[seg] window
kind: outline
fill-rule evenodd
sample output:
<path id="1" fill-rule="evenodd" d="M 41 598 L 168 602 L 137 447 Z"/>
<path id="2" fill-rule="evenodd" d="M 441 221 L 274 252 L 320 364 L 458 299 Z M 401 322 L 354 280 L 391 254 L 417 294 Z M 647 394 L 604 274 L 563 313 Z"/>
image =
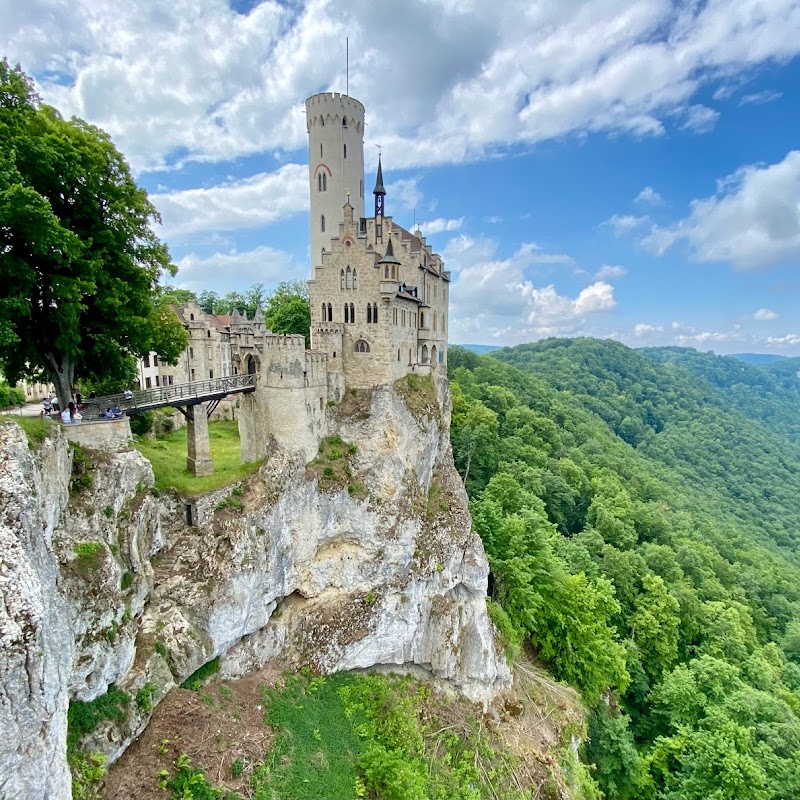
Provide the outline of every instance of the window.
<path id="1" fill-rule="evenodd" d="M 367 323 L 372 323 L 372 306 L 368 302 L 367 306 L 367 310 L 366 315 Z"/>
<path id="2" fill-rule="evenodd" d="M 174 376 L 170 375 L 169 377 L 168 375 L 168 382 L 170 386 L 174 385 Z"/>
<path id="3" fill-rule="evenodd" d="M 412 365 L 412 351 L 409 347 L 408 364 L 409 366 Z"/>
<path id="4" fill-rule="evenodd" d="M 150 367 L 150 358 L 149 354 L 144 357 L 144 367 Z"/>
<path id="5" fill-rule="evenodd" d="M 193 313 L 191 313 L 190 316 L 190 320 L 193 321 L 194 321 L 195 318 Z"/>
<path id="6" fill-rule="evenodd" d="M 327 305 L 327 321 L 331 322 L 333 321 L 332 306 L 329 302 Z"/>
<path id="7" fill-rule="evenodd" d="M 343 158 L 346 159 L 347 157 L 347 148 L 346 144 L 343 144 Z"/>
<path id="8" fill-rule="evenodd" d="M 152 381 L 150 377 L 146 377 L 145 380 L 145 385 L 147 389 L 152 388 Z"/>
<path id="9" fill-rule="evenodd" d="M 160 378 L 159 376 L 155 376 L 155 386 L 158 387 L 160 386 Z"/>
<path id="10" fill-rule="evenodd" d="M 396 269 L 394 265 L 392 265 L 391 268 L 391 278 L 394 279 L 396 278 Z"/>
<path id="11" fill-rule="evenodd" d="M 439 349 L 438 354 L 438 363 L 443 365 L 444 361 L 444 349 L 443 347 Z"/>
<path id="12" fill-rule="evenodd" d="M 350 322 L 349 315 L 349 306 L 346 302 L 344 305 L 344 320 L 345 324 Z"/>
<path id="13" fill-rule="evenodd" d="M 189 354 L 191 359 L 195 358 L 194 357 L 194 352 L 192 347 L 190 347 L 189 350 Z"/>
<path id="14" fill-rule="evenodd" d="M 353 268 L 353 279 L 352 281 L 354 290 L 357 289 L 357 277 L 356 270 L 357 269 Z M 348 244 L 349 247 L 349 241 L 347 244 Z"/>
<path id="15" fill-rule="evenodd" d="M 211 337 L 211 333 L 210 330 L 207 330 L 207 338 L 210 338 Z"/>
<path id="16" fill-rule="evenodd" d="M 369 344 L 365 340 L 361 339 L 354 343 L 354 352 L 363 353 L 369 353 L 370 349 Z"/>
<path id="17" fill-rule="evenodd" d="M 323 215 L 321 215 L 321 232 L 325 232 L 325 216 Z"/>
<path id="18" fill-rule="evenodd" d="M 343 268 L 340 272 L 340 289 L 343 290 L 345 289 L 345 273 Z"/>
<path id="19" fill-rule="evenodd" d="M 435 332 L 437 329 L 437 316 L 435 311 L 434 310 L 432 317 L 433 315 L 433 331 Z"/>
<path id="20" fill-rule="evenodd" d="M 345 278 L 346 276 L 346 289 L 353 289 L 352 276 L 352 271 L 349 265 L 346 269 Z"/>
<path id="21" fill-rule="evenodd" d="M 327 321 L 326 314 L 326 304 L 322 303 L 321 311 L 322 311 L 321 317 L 321 321 L 323 322 Z"/>
<path id="22" fill-rule="evenodd" d="M 406 326 L 406 312 L 404 309 L 402 312 L 402 325 L 405 326 Z"/>
<path id="23" fill-rule="evenodd" d="M 424 329 L 425 325 L 424 316 L 424 312 L 420 312 L 419 319 L 419 327 Z"/>
<path id="24" fill-rule="evenodd" d="M 378 308 L 376 303 L 373 303 L 372 310 L 372 322 L 375 324 L 379 323 L 378 322 Z"/>
<path id="25" fill-rule="evenodd" d="M 398 364 L 400 361 L 400 350 L 398 347 L 397 354 L 397 358 Z"/>
<path id="26" fill-rule="evenodd" d="M 320 158 L 324 157 L 323 156 L 323 145 L 324 144 L 320 143 Z"/>
<path id="27" fill-rule="evenodd" d="M 428 363 L 428 349 L 427 345 L 423 345 L 422 350 L 421 359 L 421 363 L 424 364 Z"/>
<path id="28" fill-rule="evenodd" d="M 385 279 L 388 279 L 389 277 L 389 268 L 387 264 L 385 267 Z"/>
<path id="29" fill-rule="evenodd" d="M 351 323 L 355 323 L 356 321 L 355 312 L 355 308 L 353 303 L 349 303 L 350 313 L 350 319 Z"/>
<path id="30" fill-rule="evenodd" d="M 397 313 L 397 308 L 393 309 L 393 324 L 396 325 L 397 325 L 397 318 L 398 320 Z"/>
<path id="31" fill-rule="evenodd" d="M 209 379 L 213 379 L 214 378 L 214 374 L 213 370 L 209 370 Z"/>
<path id="32" fill-rule="evenodd" d="M 437 351 L 437 349 L 435 345 L 431 347 L 431 363 L 434 364 L 436 363 Z"/>
<path id="33" fill-rule="evenodd" d="M 348 127 L 346 115 L 342 120 L 342 126 L 343 128 L 347 128 Z"/>
<path id="34" fill-rule="evenodd" d="M 191 378 L 190 376 L 191 381 L 194 381 L 195 379 L 195 370 L 193 369 L 191 369 L 190 374 Z"/>
<path id="35" fill-rule="evenodd" d="M 321 192 L 322 190 L 322 173 L 318 173 L 318 191 Z"/>

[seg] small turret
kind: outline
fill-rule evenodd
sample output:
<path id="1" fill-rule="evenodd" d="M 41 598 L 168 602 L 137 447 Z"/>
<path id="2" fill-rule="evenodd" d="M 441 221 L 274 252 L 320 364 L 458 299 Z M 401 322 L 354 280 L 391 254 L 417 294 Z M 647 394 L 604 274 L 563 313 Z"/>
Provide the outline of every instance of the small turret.
<path id="1" fill-rule="evenodd" d="M 382 234 L 386 191 L 383 182 L 381 158 L 380 153 L 376 179 L 376 184 L 373 192 L 375 199 L 375 229 L 376 241 L 382 241 Z"/>

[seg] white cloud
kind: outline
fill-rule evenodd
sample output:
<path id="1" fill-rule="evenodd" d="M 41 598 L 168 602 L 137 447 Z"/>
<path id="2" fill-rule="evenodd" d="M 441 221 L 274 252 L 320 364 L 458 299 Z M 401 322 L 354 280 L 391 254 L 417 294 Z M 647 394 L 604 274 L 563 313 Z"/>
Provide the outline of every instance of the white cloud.
<path id="1" fill-rule="evenodd" d="M 759 321 L 772 321 L 778 319 L 780 315 L 776 312 L 770 309 L 764 308 L 759 308 L 753 315 L 753 319 Z"/>
<path id="2" fill-rule="evenodd" d="M 796 347 L 800 345 L 800 335 L 794 334 L 788 334 L 782 337 L 768 337 L 767 342 L 773 346 L 787 346 Z"/>
<path id="3" fill-rule="evenodd" d="M 685 110 L 686 117 L 681 127 L 686 130 L 690 130 L 696 133 L 706 133 L 711 131 L 714 127 L 720 115 L 719 112 L 704 105 L 694 105 Z"/>
<path id="4" fill-rule="evenodd" d="M 419 186 L 419 177 L 401 179 L 387 184 L 386 187 L 388 202 L 394 207 L 399 207 L 405 210 L 412 210 L 420 208 L 423 202 L 423 196 Z M 387 212 L 390 216 L 393 212 L 387 205 Z"/>
<path id="5" fill-rule="evenodd" d="M 620 236 L 629 232 L 638 227 L 643 225 L 649 221 L 649 217 L 645 216 L 625 215 L 620 215 L 616 214 L 601 224 L 610 226 L 614 231 L 615 235 Z"/>
<path id="6" fill-rule="evenodd" d="M 420 224 L 419 227 L 425 237 L 443 232 L 450 232 L 458 230 L 463 226 L 464 220 L 464 216 L 456 219 L 451 219 L 439 218 Z"/>
<path id="7" fill-rule="evenodd" d="M 765 90 L 761 92 L 749 94 L 742 96 L 739 102 L 739 106 L 742 106 L 750 104 L 756 104 L 758 105 L 768 103 L 779 99 L 783 96 L 782 92 L 771 90 Z"/>
<path id="8" fill-rule="evenodd" d="M 781 163 L 764 166 L 756 165 L 746 166 L 719 182 L 717 193 L 712 197 L 692 202 L 690 215 L 669 228 L 653 227 L 649 235 L 644 238 L 643 246 L 661 255 L 678 241 L 686 241 L 694 258 L 699 261 L 728 262 L 740 269 L 755 269 L 794 260 L 800 257 L 800 151 L 790 151 Z"/>
<path id="9" fill-rule="evenodd" d="M 663 326 L 656 326 L 644 323 L 639 323 L 634 326 L 633 331 L 634 336 L 639 337 L 643 337 L 653 333 L 658 333 L 664 331 Z"/>
<path id="10" fill-rule="evenodd" d="M 393 168 L 477 159 L 498 147 L 597 131 L 658 136 L 677 113 L 691 129 L 702 129 L 713 123 L 717 112 L 695 102 L 700 91 L 723 76 L 729 83 L 758 65 L 792 58 L 800 49 L 800 4 L 795 0 L 671 3 L 666 0 L 532 4 L 527 0 L 503 0 L 499 3 L 411 2 L 397 15 L 386 0 L 308 0 L 290 3 L 263 0 L 241 15 L 222 0 L 139 0 L 129 3 L 99 3 L 92 0 L 32 0 L 26 3 L 3 0 L 0 49 L 36 76 L 42 95 L 68 115 L 75 113 L 108 130 L 138 170 L 191 159 L 223 161 L 241 155 L 304 148 L 305 137 L 302 102 L 307 95 L 333 87 L 344 89 L 344 37 L 350 36 L 350 92 L 367 105 L 370 143 L 380 141 Z M 492 113 L 475 113 L 478 99 Z"/>
<path id="11" fill-rule="evenodd" d="M 659 205 L 663 203 L 663 199 L 659 193 L 650 186 L 645 186 L 640 192 L 634 200 L 635 203 L 638 203 L 650 205 Z"/>
<path id="12" fill-rule="evenodd" d="M 201 257 L 191 253 L 183 257 L 178 263 L 179 272 L 174 281 L 180 287 L 200 291 L 207 289 L 225 294 L 230 291 L 245 289 L 255 283 L 275 284 L 283 280 L 303 280 L 307 278 L 307 267 L 293 262 L 291 254 L 284 251 L 266 246 L 259 246 L 252 250 L 239 252 L 235 250 L 226 253 L 218 252 L 206 257 Z"/>
<path id="13" fill-rule="evenodd" d="M 627 269 L 618 265 L 602 265 L 600 269 L 594 274 L 594 279 L 601 281 L 614 280 L 622 278 L 627 275 Z"/>
<path id="14" fill-rule="evenodd" d="M 261 173 L 250 178 L 208 188 L 194 189 L 151 195 L 151 199 L 162 215 L 163 227 L 159 234 L 169 238 L 179 238 L 202 231 L 228 231 L 257 227 L 275 222 L 288 216 L 308 209 L 308 169 L 304 166 L 289 164 L 272 173 Z"/>

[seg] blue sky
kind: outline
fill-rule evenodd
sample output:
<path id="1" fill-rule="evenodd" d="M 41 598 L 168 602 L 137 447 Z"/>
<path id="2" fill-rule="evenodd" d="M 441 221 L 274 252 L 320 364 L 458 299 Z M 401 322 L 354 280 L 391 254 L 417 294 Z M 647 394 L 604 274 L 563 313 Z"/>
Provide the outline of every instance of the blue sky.
<path id="1" fill-rule="evenodd" d="M 350 38 L 350 91 L 367 109 L 367 187 L 372 183 L 377 141 L 382 144 L 388 213 L 411 229 L 415 215 L 452 272 L 451 341 L 508 345 L 552 335 L 611 336 L 632 345 L 675 344 L 720 352 L 771 352 L 800 356 L 800 0 L 685 0 L 679 4 L 662 0 L 497 0 L 337 0 L 274 2 L 194 0 L 93 3 L 89 0 L 18 3 L 0 0 L 0 51 L 33 76 L 45 101 L 107 129 L 164 216 L 161 233 L 180 269 L 176 283 L 197 290 L 227 291 L 309 277 L 307 159 L 303 99 L 319 91 L 345 89 L 345 36 Z"/>

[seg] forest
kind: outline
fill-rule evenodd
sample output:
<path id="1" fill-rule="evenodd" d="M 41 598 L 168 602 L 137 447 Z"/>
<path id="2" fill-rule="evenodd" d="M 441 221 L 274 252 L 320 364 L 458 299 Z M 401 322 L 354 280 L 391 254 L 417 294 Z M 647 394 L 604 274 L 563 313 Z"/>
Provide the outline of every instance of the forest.
<path id="1" fill-rule="evenodd" d="M 800 797 L 800 432 L 799 358 L 758 365 L 678 347 L 634 350 L 614 341 L 552 339 L 480 355 L 455 346 L 448 351 L 453 403 L 452 440 L 456 464 L 466 483 L 476 530 L 482 538 L 491 563 L 490 610 L 511 659 L 523 646 L 558 678 L 580 689 L 588 712 L 588 735 L 581 752 L 603 794 L 610 800 L 775 800 Z"/>

